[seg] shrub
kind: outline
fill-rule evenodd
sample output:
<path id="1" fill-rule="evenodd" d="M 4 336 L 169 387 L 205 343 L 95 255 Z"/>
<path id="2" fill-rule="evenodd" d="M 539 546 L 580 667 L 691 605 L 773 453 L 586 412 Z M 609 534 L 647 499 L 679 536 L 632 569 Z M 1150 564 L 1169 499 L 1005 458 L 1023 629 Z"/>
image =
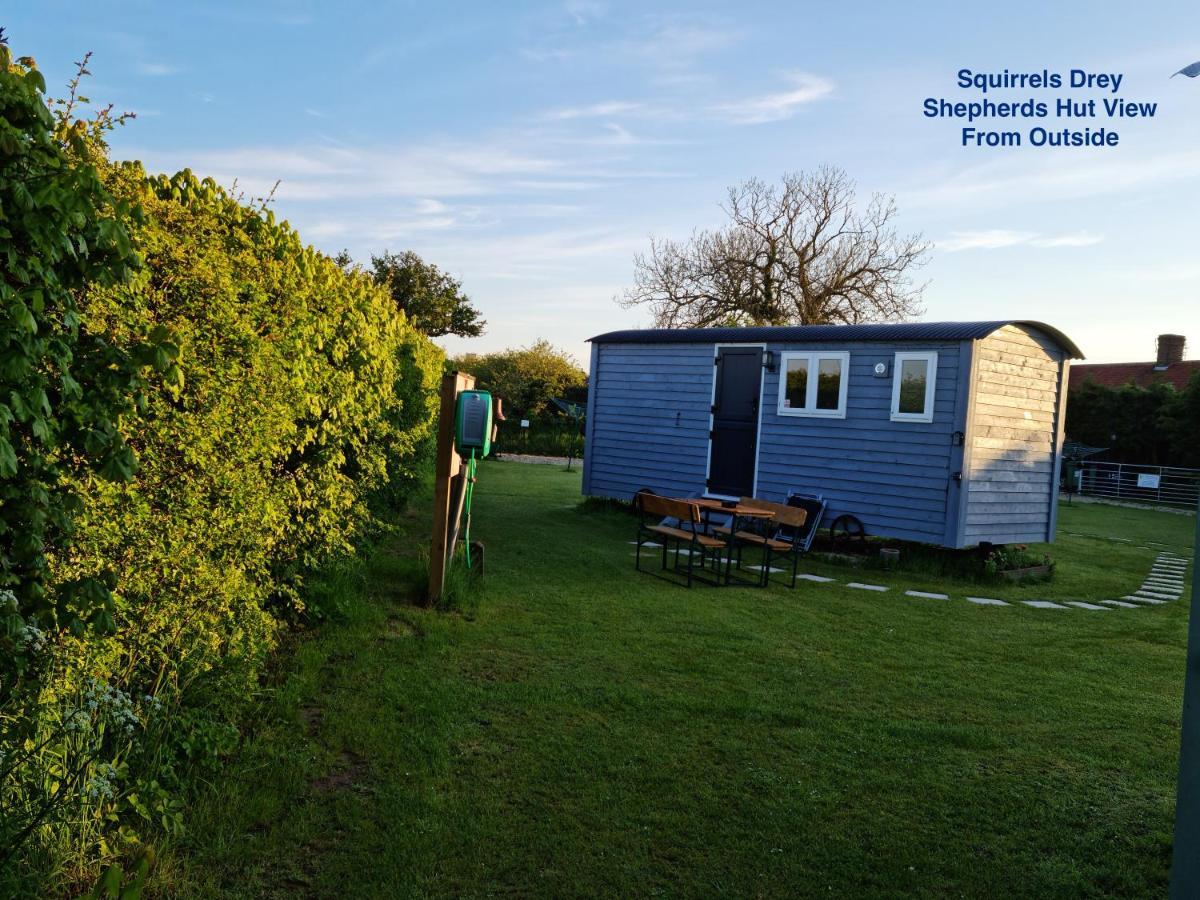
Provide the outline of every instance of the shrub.
<path id="1" fill-rule="evenodd" d="M 556 397 L 576 401 L 584 399 L 587 375 L 570 355 L 544 340 L 539 340 L 528 347 L 487 354 L 465 354 L 450 361 L 453 367 L 475 375 L 479 389 L 491 391 L 504 399 L 506 415 L 511 412 L 513 418 L 531 418 L 552 414 L 554 409 L 551 399 Z"/>
<path id="2" fill-rule="evenodd" d="M 50 123 L 32 67 L 6 65 L 5 99 L 13 81 L 29 110 L 19 119 L 7 107 L 0 140 L 37 146 L 49 185 L 59 179 L 63 208 L 39 226 L 40 244 L 8 227 L 18 258 L 37 265 L 46 331 L 24 330 L 46 346 L 31 349 L 14 391 L 30 399 L 8 424 L 18 477 L 4 483 L 3 517 L 19 502 L 47 507 L 45 535 L 73 532 L 72 540 L 43 541 L 50 552 L 4 570 L 2 642 L 38 676 L 18 705 L 8 662 L 0 708 L 0 845 L 21 850 L 25 870 L 77 880 L 109 858 L 138 856 L 145 832 L 179 829 L 184 772 L 217 759 L 236 743 L 236 712 L 256 688 L 262 664 L 283 618 L 303 616 L 305 574 L 352 550 L 382 504 L 398 502 L 417 475 L 430 442 L 441 352 L 397 314 L 388 295 L 364 274 L 347 271 L 304 244 L 290 226 L 186 170 L 174 176 L 149 176 L 138 163 L 108 164 L 98 130 L 79 124 L 74 151 L 46 136 Z M 17 326 L 24 317 L 14 297 L 37 317 L 32 288 L 5 283 L 5 302 Z M 46 406 L 70 425 L 38 426 Z M 19 544 L 10 524 L 0 535 L 7 547 Z M 39 450 L 39 427 L 59 439 Z M 57 607 L 41 597 L 83 597 Z M 16 191 L 6 172 L 0 190 Z M 0 210 L 16 209 L 6 192 Z"/>

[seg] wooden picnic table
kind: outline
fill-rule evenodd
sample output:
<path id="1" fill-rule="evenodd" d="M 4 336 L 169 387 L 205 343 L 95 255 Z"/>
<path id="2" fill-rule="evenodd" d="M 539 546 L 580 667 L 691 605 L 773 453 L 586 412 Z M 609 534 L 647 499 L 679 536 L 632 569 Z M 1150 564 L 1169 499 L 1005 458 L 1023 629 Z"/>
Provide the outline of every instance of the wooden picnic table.
<path id="1" fill-rule="evenodd" d="M 739 519 L 756 519 L 765 520 L 774 518 L 775 512 L 738 501 L 731 505 L 726 505 L 722 500 L 711 498 L 686 498 L 685 502 L 692 503 L 699 507 L 708 526 L 712 512 L 724 513 L 731 517 L 730 523 L 724 581 L 727 585 L 736 581 L 751 584 L 744 579 L 735 579 L 732 570 L 732 561 L 734 553 L 738 547 Z M 765 579 L 760 579 L 759 586 L 765 585 Z"/>

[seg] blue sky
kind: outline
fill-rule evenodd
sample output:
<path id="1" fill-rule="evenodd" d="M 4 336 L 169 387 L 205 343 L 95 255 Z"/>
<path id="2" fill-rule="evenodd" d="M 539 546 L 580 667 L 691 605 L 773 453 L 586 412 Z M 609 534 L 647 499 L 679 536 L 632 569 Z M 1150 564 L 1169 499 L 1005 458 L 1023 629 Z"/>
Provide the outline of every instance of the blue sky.
<path id="1" fill-rule="evenodd" d="M 10 7 L 1 18 L 15 53 L 35 56 L 51 85 L 64 84 L 81 53 L 94 50 L 89 96 L 139 113 L 112 141 L 115 154 L 166 172 L 185 167 L 260 194 L 280 178 L 275 207 L 309 242 L 331 252 L 347 247 L 358 260 L 385 249 L 412 249 L 456 274 L 490 323 L 482 339 L 444 341 L 449 350 L 492 350 L 548 338 L 587 362 L 585 338 L 604 330 L 648 324 L 645 311 L 620 309 L 612 300 L 631 281 L 633 256 L 654 235 L 678 237 L 722 223 L 721 200 L 730 184 L 833 162 L 857 180 L 862 197 L 878 191 L 896 195 L 900 229 L 922 233 L 936 244 L 924 271 L 926 319 L 1036 318 L 1071 334 L 1093 361 L 1149 359 L 1158 332 L 1184 332 L 1200 357 L 1200 261 L 1195 220 L 1200 198 L 1200 81 L 1167 76 L 1200 57 L 1200 10 L 1194 2 L 1142 4 L 964 4 L 626 3 L 580 0 L 543 3 L 147 2 L 134 3 L 36 2 Z M 1117 123 L 1122 143 L 1107 149 L 962 149 L 956 123 L 922 117 L 924 98 L 977 99 L 954 85 L 963 66 L 980 72 L 1084 69 L 1125 74 L 1121 97 L 1159 103 L 1155 119 Z M 1027 90 L 989 94 L 997 100 L 1055 96 Z"/>

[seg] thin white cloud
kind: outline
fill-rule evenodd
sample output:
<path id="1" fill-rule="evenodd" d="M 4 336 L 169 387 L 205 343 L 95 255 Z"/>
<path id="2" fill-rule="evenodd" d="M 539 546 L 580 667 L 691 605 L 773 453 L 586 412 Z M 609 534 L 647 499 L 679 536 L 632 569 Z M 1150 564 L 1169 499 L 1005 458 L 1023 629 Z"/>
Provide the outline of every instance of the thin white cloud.
<path id="1" fill-rule="evenodd" d="M 1103 236 L 1084 232 L 1067 233 L 1059 235 L 1043 235 L 1033 232 L 1003 229 L 989 229 L 987 230 L 963 231 L 952 232 L 948 238 L 936 242 L 937 249 L 947 252 L 959 252 L 969 250 L 993 250 L 1019 246 L 1029 246 L 1042 248 L 1082 247 L 1094 245 L 1103 241 Z"/>
<path id="2" fill-rule="evenodd" d="M 984 249 L 990 250 L 1019 245 L 1028 242 L 1035 237 L 1034 233 L 1000 229 L 977 231 L 954 231 L 949 238 L 936 242 L 936 248 L 948 252 L 957 252 L 965 250 Z"/>
<path id="3" fill-rule="evenodd" d="M 1078 232 L 1037 238 L 1031 241 L 1032 246 L 1049 248 L 1062 247 L 1081 247 L 1090 246 L 1100 243 L 1104 240 L 1103 236 L 1084 231 Z"/>
<path id="4" fill-rule="evenodd" d="M 175 74 L 180 70 L 176 67 L 168 64 L 148 62 L 140 62 L 136 64 L 136 71 L 140 74 L 145 76 L 158 77 Z"/>
<path id="5" fill-rule="evenodd" d="M 521 191 L 536 201 L 541 194 L 595 190 L 625 181 L 679 177 L 677 172 L 640 167 L 629 157 L 628 148 L 640 140 L 624 129 L 610 123 L 599 136 L 575 142 L 554 142 L 538 132 L 519 132 L 467 140 L 436 140 L 393 147 L 356 147 L 343 144 L 312 145 L 295 147 L 253 146 L 214 151 L 165 152 L 132 148 L 127 154 L 142 158 L 152 170 L 174 171 L 187 166 L 228 186 L 235 178 L 244 191 L 256 195 L 269 191 L 277 180 L 282 181 L 275 195 L 281 200 L 305 202 L 402 199 L 423 204 L 426 212 L 433 212 L 432 204 L 463 197 L 496 197 Z"/>
<path id="6" fill-rule="evenodd" d="M 545 113 L 544 118 L 551 120 L 567 120 L 604 117 L 610 117 L 632 112 L 642 109 L 644 104 L 634 102 L 613 100 L 581 106 L 562 108 Z"/>
<path id="7" fill-rule="evenodd" d="M 801 107 L 826 97 L 834 91 L 834 83 L 829 79 L 808 73 L 794 72 L 787 77 L 792 86 L 785 90 L 759 96 L 746 98 L 716 105 L 712 111 L 736 124 L 758 124 L 784 120 L 792 117 Z"/>

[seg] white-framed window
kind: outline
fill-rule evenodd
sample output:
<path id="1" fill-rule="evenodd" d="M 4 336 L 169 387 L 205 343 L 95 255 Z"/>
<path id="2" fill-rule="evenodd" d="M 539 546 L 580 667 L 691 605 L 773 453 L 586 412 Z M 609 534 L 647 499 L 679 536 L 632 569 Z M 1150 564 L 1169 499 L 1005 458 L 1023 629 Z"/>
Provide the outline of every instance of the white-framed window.
<path id="1" fill-rule="evenodd" d="M 849 353 L 840 351 L 807 351 L 803 352 L 782 352 L 781 357 L 778 404 L 777 410 L 780 415 L 845 418 L 849 369 Z"/>
<path id="2" fill-rule="evenodd" d="M 899 352 L 895 354 L 890 420 L 901 422 L 920 422 L 929 423 L 933 421 L 938 355 L 935 351 L 922 352 Z"/>

